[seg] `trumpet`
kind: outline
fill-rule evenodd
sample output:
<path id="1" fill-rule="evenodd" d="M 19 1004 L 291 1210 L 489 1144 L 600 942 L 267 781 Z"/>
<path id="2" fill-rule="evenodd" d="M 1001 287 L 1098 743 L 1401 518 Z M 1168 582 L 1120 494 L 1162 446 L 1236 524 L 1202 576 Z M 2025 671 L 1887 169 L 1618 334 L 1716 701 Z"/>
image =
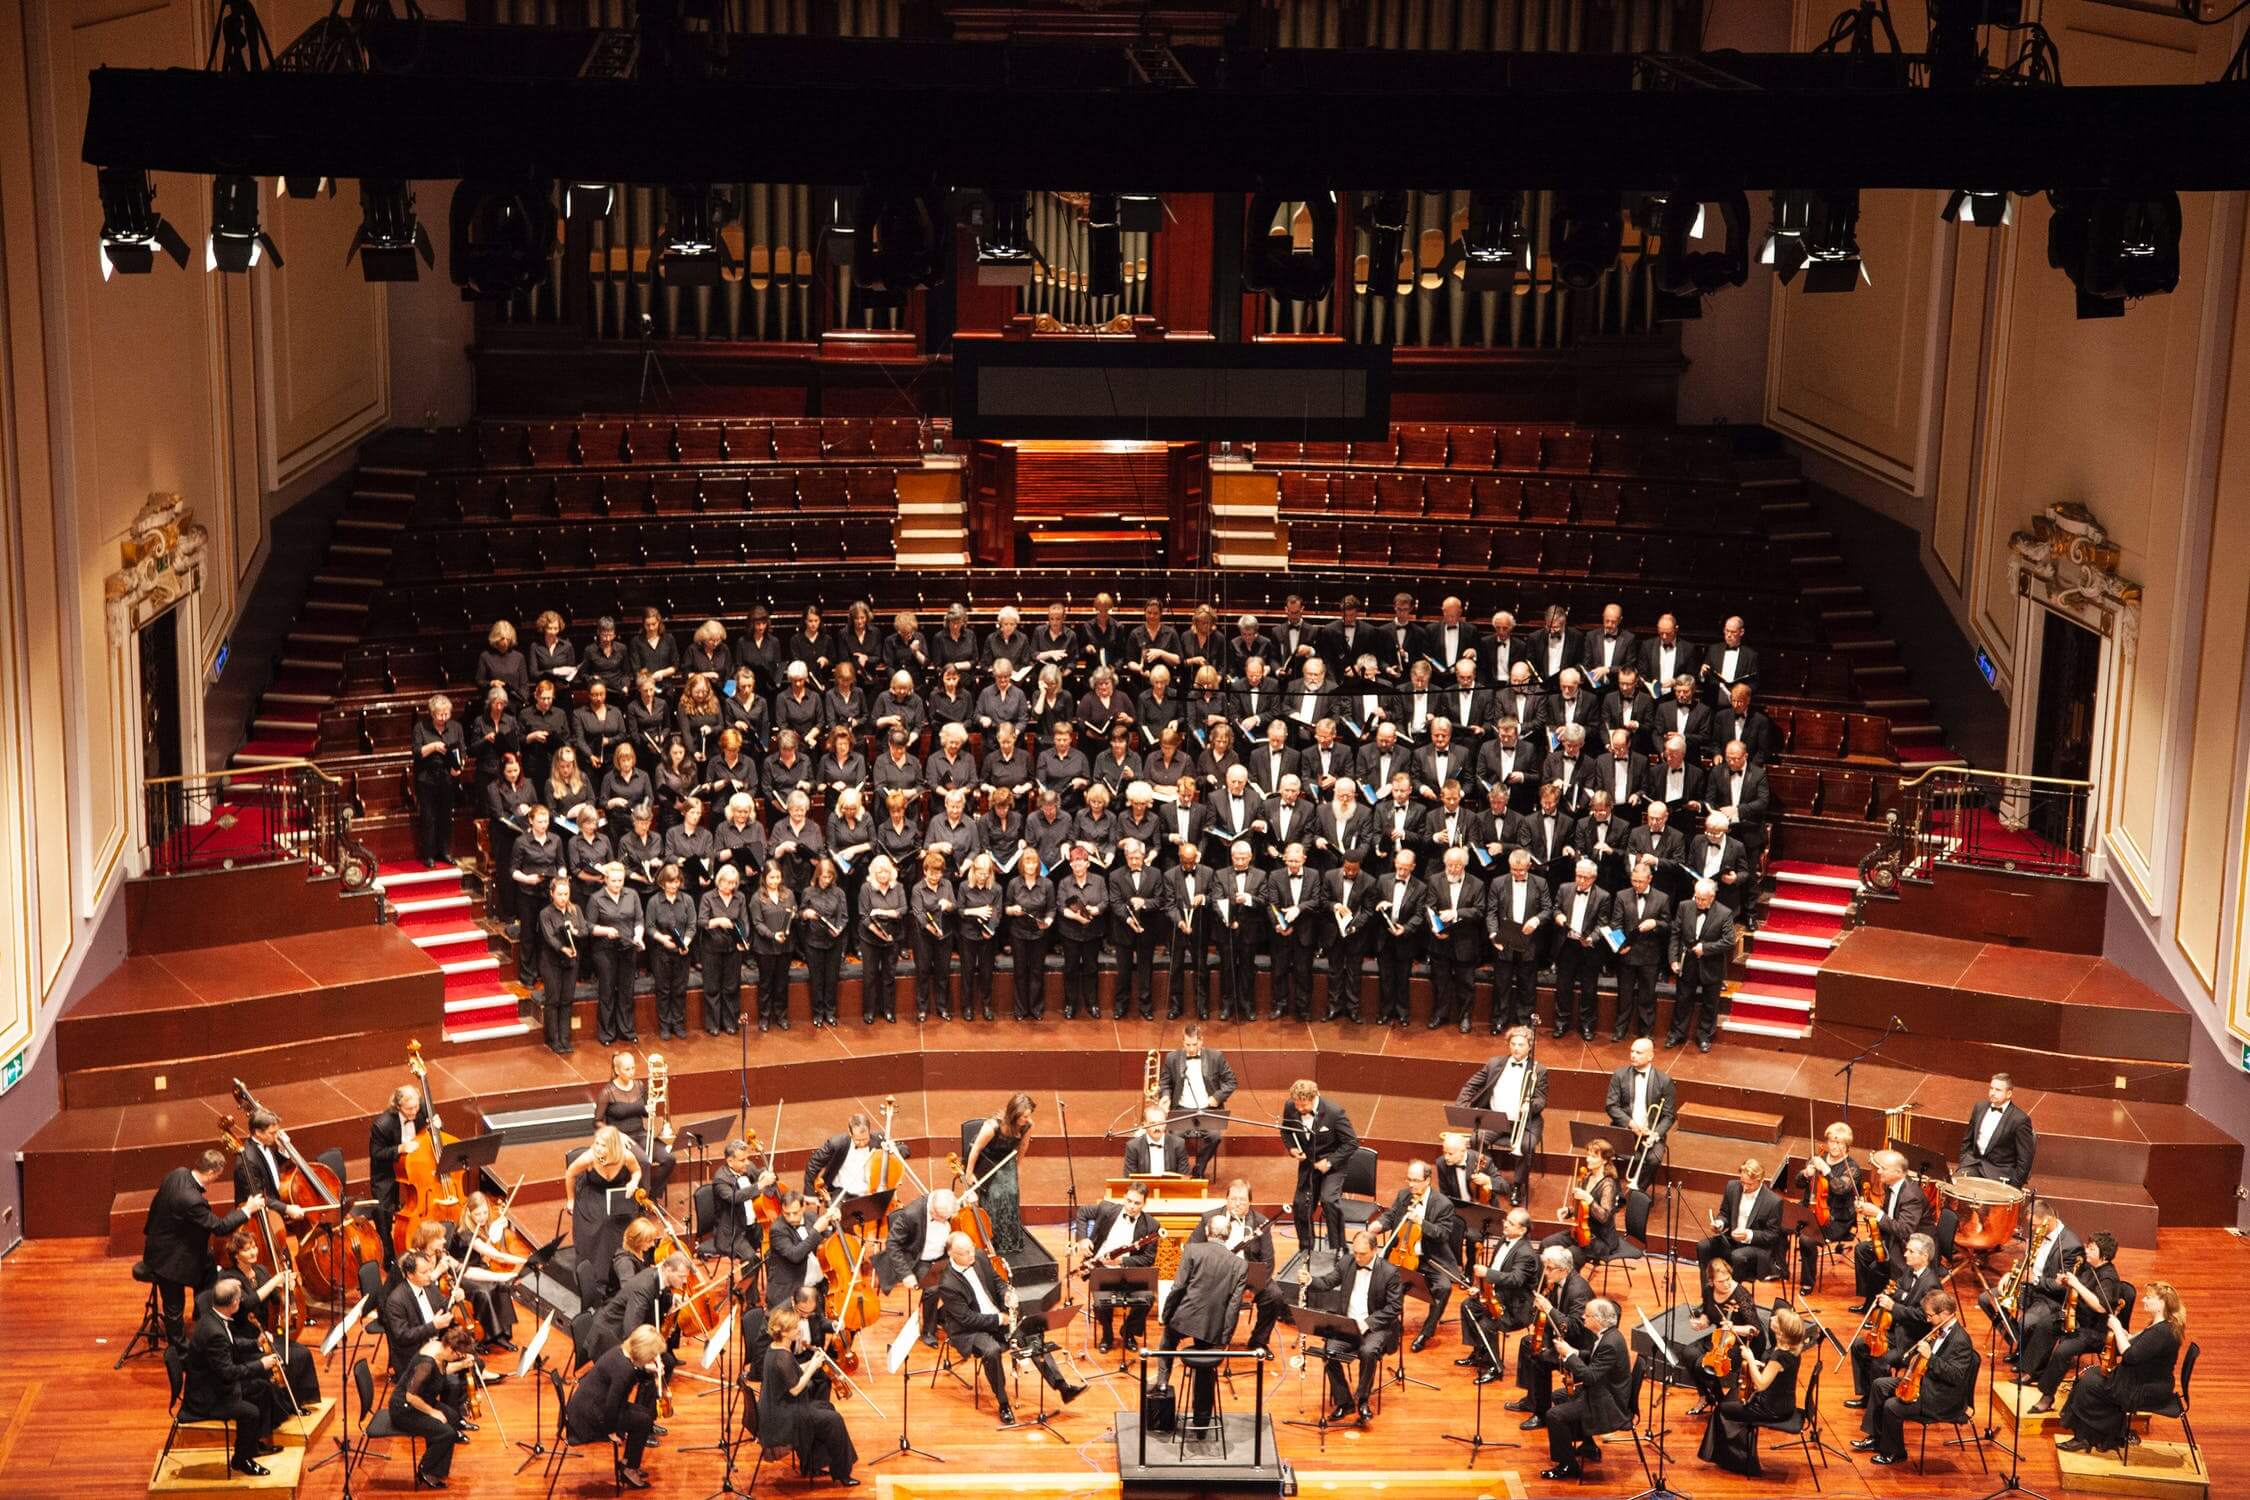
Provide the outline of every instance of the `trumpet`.
<path id="1" fill-rule="evenodd" d="M 1144 1059 L 1144 1102 L 1153 1102 L 1160 1098 L 1161 1084 L 1161 1054 L 1157 1048 L 1149 1048 Z"/>
<path id="2" fill-rule="evenodd" d="M 653 1161 L 656 1146 L 660 1141 L 668 1147 L 674 1134 L 668 1115 L 669 1066 L 662 1054 L 650 1052 L 647 1057 L 646 1139 L 643 1155 L 645 1160 Z"/>

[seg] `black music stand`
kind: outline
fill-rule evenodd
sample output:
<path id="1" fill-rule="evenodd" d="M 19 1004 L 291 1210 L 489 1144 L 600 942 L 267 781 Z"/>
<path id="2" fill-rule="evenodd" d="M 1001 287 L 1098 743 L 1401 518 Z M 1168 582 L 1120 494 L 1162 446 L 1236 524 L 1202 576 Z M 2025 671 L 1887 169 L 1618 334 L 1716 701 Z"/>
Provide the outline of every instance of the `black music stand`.
<path id="1" fill-rule="evenodd" d="M 494 1164 L 506 1138 L 505 1131 L 492 1131 L 479 1135 L 460 1139 L 444 1147 L 441 1151 L 437 1170 L 440 1178 L 459 1173 L 481 1172 Z"/>
<path id="2" fill-rule="evenodd" d="M 1283 1315 L 1314 1347 L 1314 1351 L 1324 1364 L 1324 1378 L 1316 1409 L 1316 1420 L 1287 1419 L 1285 1424 L 1313 1429 L 1319 1433 L 1321 1451 L 1325 1453 L 1325 1438 L 1330 1426 L 1327 1415 L 1328 1401 L 1325 1371 L 1337 1359 L 1355 1359 L 1362 1330 L 1349 1315 L 1292 1303 L 1285 1308 Z M 1328 1344 L 1331 1338 L 1350 1343 L 1353 1353 L 1331 1355 Z"/>
<path id="3" fill-rule="evenodd" d="M 714 1141 L 725 1142 L 736 1134 L 734 1127 L 740 1112 L 731 1110 L 726 1113 L 704 1119 L 676 1129 L 675 1139 L 692 1140 L 700 1147 Z"/>
<path id="4" fill-rule="evenodd" d="M 1436 1384 L 1410 1375 L 1406 1369 L 1405 1354 L 1409 1339 L 1404 1329 L 1403 1318 L 1399 1341 L 1394 1351 L 1395 1365 L 1385 1373 L 1377 1390 L 1386 1391 L 1394 1386 L 1416 1386 L 1433 1391 L 1439 1389 Z M 1433 1299 L 1428 1277 L 1418 1269 L 1399 1267 L 1402 1294 L 1412 1294 L 1426 1303 Z"/>
<path id="5" fill-rule="evenodd" d="M 1008 1341 L 1011 1353 L 1033 1354 L 1051 1353 L 1053 1348 L 1047 1337 L 1049 1333 L 1066 1325 L 1080 1311 L 1076 1304 L 1061 1300 L 1058 1287 L 1055 1302 L 1046 1308 L 1030 1312 L 1019 1311 Z M 1017 1419 L 1017 1426 L 1037 1426 L 1053 1432 L 1053 1413 L 1046 1408 L 1047 1382 L 1043 1374 L 1037 1380 L 1036 1410 L 1030 1417 Z M 1027 1344 L 1026 1336 L 1036 1334 L 1035 1338 Z"/>
<path id="6" fill-rule="evenodd" d="M 909 1436 L 909 1408 L 911 1383 L 919 1375 L 927 1372 L 914 1370 L 911 1366 L 912 1341 L 904 1352 L 896 1355 L 898 1372 L 901 1379 L 901 1418 L 895 1449 L 869 1460 L 868 1467 L 909 1454 L 934 1462 L 943 1463 L 949 1461 L 941 1456 L 913 1445 Z M 922 1290 L 934 1288 L 948 1262 L 942 1257 L 933 1263 L 923 1277 L 909 1278 L 908 1283 Z M 909 1317 L 918 1317 L 919 1301 Z"/>
<path id="7" fill-rule="evenodd" d="M 839 1206 L 836 1233 L 855 1232 L 872 1223 L 879 1225 L 886 1220 L 891 1202 L 896 1192 L 895 1188 L 846 1199 Z"/>
<path id="8" fill-rule="evenodd" d="M 1657 1364 L 1657 1430 L 1647 1437 L 1658 1458 L 1649 1486 L 1631 1500 L 1685 1500 L 1668 1482 L 1669 1453 L 1667 1447 L 1670 1392 L 1676 1383 L 1694 1384 L 1694 1366 L 1683 1342 L 1675 1342 L 1667 1330 L 1686 1329 L 1695 1309 L 1681 1307 L 1667 1295 L 1667 1309 L 1660 1324 L 1643 1319 L 1632 1335 L 1631 1346 Z M 1697 1337 L 1708 1339 L 1708 1331 Z M 1676 1266 L 1673 1277 L 1676 1290 Z"/>
<path id="9" fill-rule="evenodd" d="M 1507 1217 L 1513 1210 L 1513 1205 L 1466 1203 L 1454 1204 L 1456 1214 L 1467 1228 L 1470 1240 L 1478 1243 L 1501 1237 Z"/>
<path id="10" fill-rule="evenodd" d="M 1152 1321 L 1155 1315 L 1155 1297 L 1160 1278 L 1156 1266 L 1110 1266 L 1090 1265 L 1088 1269 L 1087 1309 L 1091 1314 L 1100 1298 L 1107 1297 L 1121 1300 L 1131 1295 L 1144 1292 L 1150 1297 Z M 1125 1356 L 1120 1355 L 1118 1370 L 1123 1371 Z"/>
<path id="11" fill-rule="evenodd" d="M 1466 1467 L 1473 1469 L 1483 1447 L 1521 1447 L 1516 1441 L 1488 1439 L 1484 1436 L 1482 1408 L 1484 1385 L 1490 1382 L 1481 1379 L 1474 1383 L 1475 1414 L 1473 1432 L 1468 1435 L 1441 1433 L 1444 1440 L 1465 1444 L 1470 1449 Z M 1478 1345 L 1494 1372 L 1504 1369 L 1504 1357 L 1481 1321 L 1465 1318 L 1466 1325 L 1474 1334 Z"/>

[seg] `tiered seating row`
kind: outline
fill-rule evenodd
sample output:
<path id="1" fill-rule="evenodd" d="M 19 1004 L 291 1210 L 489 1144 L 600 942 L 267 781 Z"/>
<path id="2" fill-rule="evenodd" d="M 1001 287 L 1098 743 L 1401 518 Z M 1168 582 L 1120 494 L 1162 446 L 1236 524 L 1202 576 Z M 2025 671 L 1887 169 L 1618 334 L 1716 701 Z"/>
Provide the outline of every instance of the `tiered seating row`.
<path id="1" fill-rule="evenodd" d="M 432 580 L 483 577 L 537 577 L 542 589 L 570 574 L 740 566 L 769 562 L 781 564 L 889 562 L 894 556 L 894 531 L 889 517 L 870 518 L 843 511 L 783 509 L 732 520 L 665 519 L 633 522 L 603 521 L 561 526 L 533 524 L 443 528 L 407 535 L 397 547 L 386 608 L 412 598 L 400 590 Z"/>
<path id="2" fill-rule="evenodd" d="M 1339 567 L 1357 572 L 1384 567 L 1411 569 L 1418 573 L 1594 578 L 1690 584 L 1700 580 L 1727 578 L 1737 593 L 1772 590 L 1794 595 L 1798 581 L 1794 557 L 1784 545 L 1746 536 L 1603 534 L 1552 526 L 1416 523 L 1411 516 L 1370 516 L 1350 522 L 1288 521 L 1291 561 L 1306 567 Z"/>
<path id="3" fill-rule="evenodd" d="M 477 524 L 648 516 L 837 509 L 881 509 L 887 512 L 896 498 L 897 467 L 807 467 L 684 468 L 652 467 L 570 470 L 515 470 L 435 474 L 418 486 L 414 515 L 420 525 Z"/>
<path id="4" fill-rule="evenodd" d="M 1759 530 L 1757 513 L 1724 486 L 1644 480 L 1532 478 L 1409 471 L 1372 472 L 1287 469 L 1279 474 L 1279 508 L 1285 516 L 1343 519 L 1427 519 L 1631 530 L 1755 535 Z"/>
<path id="5" fill-rule="evenodd" d="M 1723 435 L 1654 430 L 1610 430 L 1563 426 L 1402 423 L 1384 441 L 1351 443 L 1258 443 L 1254 448 L 1260 466 L 1297 465 L 1383 469 L 1409 468 L 1496 471 L 1626 474 L 1640 476 L 1726 476 L 1732 456 L 1729 440 Z"/>
<path id="6" fill-rule="evenodd" d="M 485 466 L 553 469 L 637 463 L 861 463 L 884 460 L 912 462 L 920 457 L 929 424 L 910 418 L 690 419 L 587 418 L 552 422 L 479 422 L 475 429 L 476 452 Z"/>

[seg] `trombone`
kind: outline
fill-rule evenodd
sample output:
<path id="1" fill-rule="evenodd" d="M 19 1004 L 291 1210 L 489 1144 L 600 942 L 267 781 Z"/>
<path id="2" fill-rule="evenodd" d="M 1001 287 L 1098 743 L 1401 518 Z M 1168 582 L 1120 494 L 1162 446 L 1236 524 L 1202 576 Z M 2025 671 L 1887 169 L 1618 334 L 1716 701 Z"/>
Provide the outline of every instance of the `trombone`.
<path id="1" fill-rule="evenodd" d="M 1640 1177 L 1646 1162 L 1648 1152 L 1655 1139 L 1662 1112 L 1663 1103 L 1659 1099 L 1651 1107 L 1637 1146 L 1629 1163 L 1626 1178 L 1627 1186 L 1637 1191 L 1641 1186 Z"/>

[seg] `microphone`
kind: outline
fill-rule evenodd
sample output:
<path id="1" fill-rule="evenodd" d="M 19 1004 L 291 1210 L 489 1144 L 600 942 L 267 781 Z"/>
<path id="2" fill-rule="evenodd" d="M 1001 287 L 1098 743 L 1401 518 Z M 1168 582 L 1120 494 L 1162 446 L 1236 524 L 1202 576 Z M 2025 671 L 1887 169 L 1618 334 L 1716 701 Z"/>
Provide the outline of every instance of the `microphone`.
<path id="1" fill-rule="evenodd" d="M 1895 1014 L 1891 1017 L 1891 1026 L 1904 1035 L 1909 1033 L 1909 1029 L 1900 1017 Z"/>

